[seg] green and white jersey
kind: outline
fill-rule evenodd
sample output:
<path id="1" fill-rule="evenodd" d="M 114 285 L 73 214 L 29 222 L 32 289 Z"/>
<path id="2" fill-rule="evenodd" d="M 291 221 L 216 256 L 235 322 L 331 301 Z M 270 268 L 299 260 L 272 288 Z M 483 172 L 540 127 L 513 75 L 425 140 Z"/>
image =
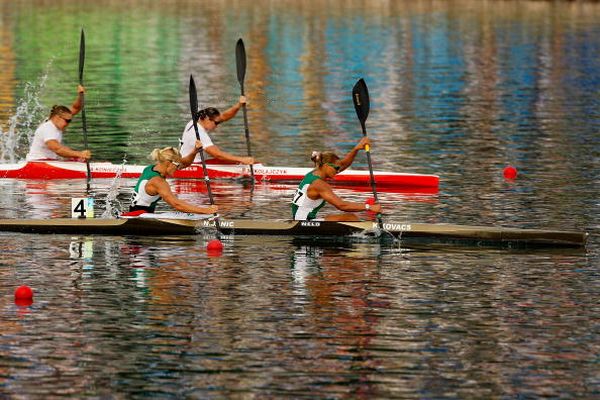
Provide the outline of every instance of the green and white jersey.
<path id="1" fill-rule="evenodd" d="M 325 200 L 321 199 L 315 200 L 310 199 L 307 194 L 308 189 L 311 183 L 321 178 L 313 173 L 313 170 L 304 177 L 294 195 L 291 206 L 292 208 L 292 215 L 294 220 L 311 220 L 315 219 L 318 212 L 325 204 Z"/>
<path id="2" fill-rule="evenodd" d="M 154 165 L 150 165 L 145 168 L 142 173 L 134 189 L 134 194 L 132 202 L 132 207 L 143 207 L 148 208 L 149 212 L 153 212 L 155 208 L 157 203 L 160 199 L 160 195 L 156 195 L 152 196 L 146 192 L 145 187 L 149 180 L 156 176 L 162 176 L 158 172 L 153 169 Z"/>

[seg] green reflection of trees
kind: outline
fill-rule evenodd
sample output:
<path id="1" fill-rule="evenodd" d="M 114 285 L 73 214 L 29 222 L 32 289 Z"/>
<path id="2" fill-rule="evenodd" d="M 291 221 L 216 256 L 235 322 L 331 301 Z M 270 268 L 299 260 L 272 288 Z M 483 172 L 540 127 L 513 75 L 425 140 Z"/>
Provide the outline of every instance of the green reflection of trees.
<path id="1" fill-rule="evenodd" d="M 178 122 L 176 101 L 181 95 L 180 79 L 177 67 L 181 53 L 179 23 L 175 17 L 155 12 L 146 13 L 138 8 L 127 10 L 101 6 L 86 5 L 77 7 L 71 12 L 60 6 L 44 6 L 44 12 L 20 9 L 15 15 L 14 30 L 14 46 L 17 62 L 16 81 L 21 82 L 33 82 L 47 74 L 45 89 L 39 93 L 40 102 L 47 108 L 56 103 L 70 105 L 74 98 L 78 77 L 79 31 L 83 26 L 86 32 L 86 56 L 84 83 L 87 88 L 86 103 L 91 146 L 94 150 L 96 158 L 117 161 L 126 153 L 130 159 L 145 155 L 153 143 L 159 145 L 166 140 L 161 136 L 165 126 L 171 126 Z M 72 134 L 65 136 L 65 143 L 81 147 L 81 121 L 77 117 L 69 129 Z"/>

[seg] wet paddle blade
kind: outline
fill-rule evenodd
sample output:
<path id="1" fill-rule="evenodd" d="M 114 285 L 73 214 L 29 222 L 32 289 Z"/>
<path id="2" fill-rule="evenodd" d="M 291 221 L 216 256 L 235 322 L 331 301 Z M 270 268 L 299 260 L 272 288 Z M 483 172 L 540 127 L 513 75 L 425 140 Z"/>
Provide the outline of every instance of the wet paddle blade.
<path id="1" fill-rule="evenodd" d="M 353 101 L 357 115 L 363 129 L 363 133 L 365 133 L 365 123 L 367 119 L 369 113 L 370 107 L 370 103 L 368 89 L 364 79 L 361 78 L 354 86 L 352 90 L 352 95 Z"/>
<path id="2" fill-rule="evenodd" d="M 198 104 L 196 86 L 192 75 L 190 75 L 189 87 L 189 91 L 190 107 L 192 118 L 195 122 L 196 118 L 196 114 L 198 110 Z"/>
<path id="3" fill-rule="evenodd" d="M 246 68 L 246 55 L 244 43 L 242 39 L 240 38 L 237 43 L 236 48 L 236 59 L 237 75 L 238 81 L 242 87 L 245 78 Z"/>

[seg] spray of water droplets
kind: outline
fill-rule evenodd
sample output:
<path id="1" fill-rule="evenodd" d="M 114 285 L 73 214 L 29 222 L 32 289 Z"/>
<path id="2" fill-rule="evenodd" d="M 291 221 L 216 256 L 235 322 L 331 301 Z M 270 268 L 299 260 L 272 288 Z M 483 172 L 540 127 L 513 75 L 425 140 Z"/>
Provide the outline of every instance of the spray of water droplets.
<path id="1" fill-rule="evenodd" d="M 115 176 L 112 181 L 106 197 L 106 203 L 105 210 L 100 218 L 116 218 L 123 208 L 117 197 L 121 186 L 121 176 L 125 168 L 127 161 L 125 154 L 123 161 L 121 165 L 117 171 Z"/>
<path id="2" fill-rule="evenodd" d="M 37 83 L 32 83 L 28 82 L 25 84 L 23 96 L 19 101 L 14 114 L 9 118 L 5 133 L 0 126 L 0 163 L 14 163 L 21 159 L 23 159 L 27 152 L 36 127 L 40 122 L 43 117 L 45 107 L 39 102 L 40 94 L 45 88 L 46 82 L 48 78 L 51 61 L 48 65 L 44 74 Z"/>

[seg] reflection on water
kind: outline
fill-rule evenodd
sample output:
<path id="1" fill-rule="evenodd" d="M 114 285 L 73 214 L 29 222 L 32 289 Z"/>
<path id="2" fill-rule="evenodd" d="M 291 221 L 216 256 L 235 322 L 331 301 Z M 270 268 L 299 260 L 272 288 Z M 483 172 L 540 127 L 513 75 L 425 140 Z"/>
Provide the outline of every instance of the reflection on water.
<path id="1" fill-rule="evenodd" d="M 175 144 L 189 116 L 187 85 L 190 73 L 196 78 L 200 103 L 226 109 L 239 97 L 234 55 L 235 41 L 243 36 L 248 56 L 246 83 L 253 150 L 260 161 L 272 165 L 308 166 L 311 150 L 348 151 L 362 134 L 348 93 L 358 77 L 365 77 L 371 93 L 371 112 L 367 121 L 375 169 L 440 174 L 442 184 L 436 193 L 381 192 L 387 222 L 440 222 L 588 230 L 592 236 L 586 253 L 503 251 L 445 247 L 408 250 L 383 244 L 334 242 L 318 245 L 286 238 L 227 237 L 221 257 L 210 256 L 205 249 L 210 236 L 164 238 L 0 234 L 0 397 L 88 397 L 229 398 L 234 397 L 401 398 L 594 397 L 598 392 L 597 353 L 599 221 L 600 119 L 598 115 L 600 4 L 592 2 L 367 1 L 186 1 L 11 2 L 0 0 L 0 159 L 9 161 L 24 157 L 25 143 L 52 104 L 71 102 L 76 84 L 79 30 L 85 27 L 87 45 L 85 74 L 89 142 L 97 159 L 144 165 L 152 148 Z M 69 216 L 71 197 L 94 197 L 98 215 L 127 207 L 135 180 L 93 180 L 88 192 L 85 181 L 0 181 L 0 217 L 49 218 Z M 253 190 L 237 182 L 215 181 L 212 189 L 225 217 L 287 218 L 294 185 L 259 184 Z M 232 154 L 246 151 L 241 117 L 220 126 L 213 140 Z M 202 180 L 172 181 L 176 195 L 199 205 L 209 202 Z M 34 303 L 28 308 L 14 305 L 12 291 L 23 283 L 35 289 Z M 76 117 L 65 135 L 66 144 L 81 148 L 81 119 Z M 340 186 L 336 192 L 348 200 L 363 201 L 372 194 Z M 500 171 L 508 162 L 519 168 L 519 179 L 505 182 Z M 366 169 L 366 158 L 360 153 L 355 165 Z"/>
<path id="2" fill-rule="evenodd" d="M 449 390 L 460 396 L 491 397 L 509 393 L 583 394 L 595 378 L 593 324 L 594 291 L 587 283 L 593 272 L 572 268 L 582 261 L 576 256 L 474 251 L 414 251 L 400 255 L 395 250 L 363 244 L 326 247 L 298 246 L 286 238 L 270 240 L 268 253 L 262 239 L 249 237 L 226 242 L 224 255 L 217 259 L 206 256 L 203 241 L 174 239 L 162 242 L 140 238 L 68 237 L 52 236 L 47 244 L 39 244 L 36 236 L 20 235 L 12 241 L 16 247 L 31 249 L 17 261 L 16 272 L 0 269 L 3 287 L 20 278 L 36 288 L 35 303 L 24 316 L 7 300 L 2 299 L 4 338 L 18 338 L 19 347 L 5 342 L 2 361 L 13 379 L 2 384 L 12 393 L 33 393 L 26 376 L 39 376 L 55 392 L 109 394 L 151 393 L 155 396 L 229 396 L 235 393 L 275 393 L 292 397 L 315 391 L 324 397 L 394 397 L 418 392 L 427 397 L 446 396 Z M 33 262 L 33 257 L 46 260 L 49 266 Z M 45 254 L 51 244 L 55 255 Z"/>

